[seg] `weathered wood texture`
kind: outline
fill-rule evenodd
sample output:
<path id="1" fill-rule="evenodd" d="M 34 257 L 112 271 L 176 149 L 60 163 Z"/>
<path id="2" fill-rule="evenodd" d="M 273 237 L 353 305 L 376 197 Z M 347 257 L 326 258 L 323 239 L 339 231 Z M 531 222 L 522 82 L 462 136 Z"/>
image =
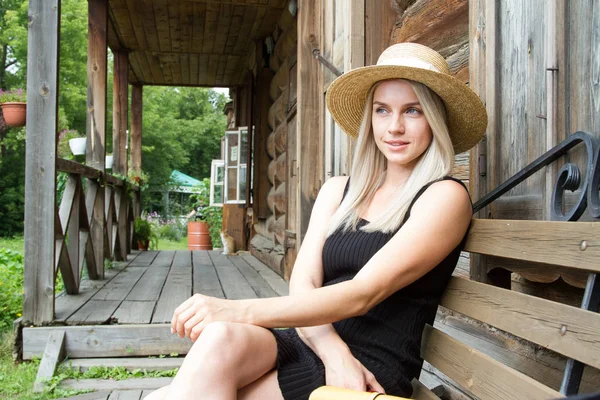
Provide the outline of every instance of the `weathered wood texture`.
<path id="1" fill-rule="evenodd" d="M 504 400 L 511 399 L 546 399 L 560 397 L 559 393 L 520 373 L 507 367 L 501 363 L 478 351 L 470 348 L 466 345 L 434 328 L 426 326 L 425 335 L 423 343 L 422 357 L 449 377 L 470 391 L 479 398 Z"/>
<path id="2" fill-rule="evenodd" d="M 57 228 L 55 218 L 55 196 L 56 182 L 55 177 L 58 95 L 58 65 L 60 13 L 60 1 L 31 0 L 29 4 L 29 13 L 27 87 L 27 137 L 36 139 L 28 141 L 26 148 L 25 211 L 24 233 L 26 238 L 24 246 L 25 267 L 24 280 L 23 319 L 36 325 L 51 322 L 54 315 L 54 288 L 55 232 Z"/>
<path id="3" fill-rule="evenodd" d="M 176 353 L 185 354 L 191 344 L 170 334 L 168 326 L 160 323 L 170 322 L 174 309 L 195 292 L 223 298 L 236 299 L 279 296 L 287 294 L 287 283 L 271 269 L 247 253 L 241 256 L 225 256 L 217 251 L 178 251 L 174 252 L 140 252 L 136 258 L 130 256 L 129 265 L 107 270 L 107 281 L 83 281 L 81 286 L 82 292 L 75 296 L 63 294 L 57 298 L 57 315 L 67 326 L 47 328 L 28 328 L 24 335 L 24 358 L 40 357 L 45 347 L 49 334 L 55 330 L 64 330 L 66 334 L 66 350 L 70 358 L 142 356 Z M 122 325 L 102 325 L 108 322 Z"/>
<path id="4" fill-rule="evenodd" d="M 131 122 L 131 168 L 133 172 L 141 172 L 142 160 L 142 124 L 143 102 L 143 87 L 140 85 L 132 85 L 132 103 L 131 107 L 132 111 Z"/>
<path id="5" fill-rule="evenodd" d="M 130 57 L 132 74 L 129 78 L 132 83 L 155 85 L 202 86 L 233 86 L 241 83 L 245 77 L 249 56 L 248 50 L 254 41 L 268 36 L 276 25 L 288 3 L 282 0 L 256 1 L 249 2 L 237 0 L 220 2 L 216 1 L 190 1 L 184 0 L 153 2 L 149 3 L 139 0 L 118 0 L 110 2 L 110 23 L 114 33 L 110 38 L 110 48 L 125 48 L 131 51 Z"/>
<path id="6" fill-rule="evenodd" d="M 598 257 L 599 223 L 583 223 L 539 221 L 493 220 L 473 219 L 468 239 L 465 246 L 465 251 L 488 255 L 498 256 L 561 266 L 578 269 L 599 272 L 600 268 L 597 262 Z"/>
<path id="7" fill-rule="evenodd" d="M 88 80 L 87 103 L 87 118 L 86 129 L 87 133 L 86 152 L 86 164 L 103 172 L 105 171 L 106 137 L 107 76 L 107 41 L 108 3 L 100 0 L 90 0 L 88 4 L 88 55 L 87 72 Z M 105 219 L 103 214 L 105 206 L 104 191 L 97 189 L 97 196 L 93 205 L 92 221 L 90 227 L 90 238 L 94 246 L 94 258 L 98 276 L 102 278 L 104 274 L 104 257 L 108 250 L 105 234 Z M 88 181 L 90 185 L 96 184 Z"/>
<path id="8" fill-rule="evenodd" d="M 54 331 L 49 336 L 40 364 L 34 385 L 34 392 L 42 392 L 45 386 L 45 381 L 51 379 L 59 363 L 64 359 L 65 353 L 65 331 Z"/>
<path id="9" fill-rule="evenodd" d="M 600 320 L 600 314 L 515 292 L 460 278 L 453 278 L 445 292 L 440 305 L 518 336 L 596 368 L 600 368 Z"/>
<path id="10" fill-rule="evenodd" d="M 121 51 L 113 51 L 114 63 L 113 107 L 113 162 L 112 171 L 124 175 L 128 173 L 127 146 L 128 106 L 128 82 L 129 60 L 128 53 Z"/>
<path id="11" fill-rule="evenodd" d="M 299 176 L 296 209 L 297 244 L 298 248 L 307 229 L 311 211 L 318 192 L 324 180 L 323 171 L 321 128 L 321 113 L 323 109 L 323 96 L 319 89 L 321 85 L 320 65 L 316 63 L 312 54 L 314 43 L 319 43 L 321 16 L 321 4 L 315 0 L 306 0 L 298 10 L 298 61 L 297 132 L 302 132 L 297 137 Z"/>

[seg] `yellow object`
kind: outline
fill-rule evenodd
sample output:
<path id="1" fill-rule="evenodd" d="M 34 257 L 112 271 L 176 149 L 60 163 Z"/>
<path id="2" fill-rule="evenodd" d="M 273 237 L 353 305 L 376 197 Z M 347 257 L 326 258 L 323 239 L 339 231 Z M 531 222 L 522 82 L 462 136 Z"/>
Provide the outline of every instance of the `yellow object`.
<path id="1" fill-rule="evenodd" d="M 386 400 L 410 400 L 406 398 L 387 395 L 379 393 L 365 392 L 358 391 L 334 387 L 332 386 L 322 386 L 311 393 L 309 400 Z"/>

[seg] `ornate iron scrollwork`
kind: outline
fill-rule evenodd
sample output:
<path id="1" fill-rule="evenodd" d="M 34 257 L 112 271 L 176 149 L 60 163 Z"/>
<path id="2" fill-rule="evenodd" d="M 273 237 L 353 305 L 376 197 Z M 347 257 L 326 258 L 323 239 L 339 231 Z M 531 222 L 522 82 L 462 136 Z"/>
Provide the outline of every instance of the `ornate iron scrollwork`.
<path id="1" fill-rule="evenodd" d="M 572 134 L 566 139 L 537 159 L 475 203 L 473 209 L 476 213 L 544 167 L 550 164 L 566 154 L 572 148 L 581 143 L 585 145 L 587 156 L 587 171 L 585 181 L 581 187 L 581 173 L 578 167 L 571 163 L 566 163 L 559 172 L 552 196 L 551 216 L 552 220 L 565 221 L 573 221 L 580 218 L 589 203 L 590 207 L 590 212 L 594 218 L 600 217 L 600 172 L 598 165 L 600 154 L 598 150 L 597 140 L 587 132 L 579 131 Z M 581 193 L 577 202 L 567 213 L 563 213 L 563 195 L 566 190 L 575 191 L 581 188 Z"/>

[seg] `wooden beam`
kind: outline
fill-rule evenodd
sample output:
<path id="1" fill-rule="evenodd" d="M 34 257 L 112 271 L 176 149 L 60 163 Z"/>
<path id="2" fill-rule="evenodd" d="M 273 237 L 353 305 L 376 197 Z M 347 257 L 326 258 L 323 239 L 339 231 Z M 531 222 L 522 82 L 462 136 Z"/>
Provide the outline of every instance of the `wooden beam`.
<path id="1" fill-rule="evenodd" d="M 36 139 L 29 140 L 26 148 L 25 213 L 24 233 L 25 237 L 24 254 L 25 258 L 23 314 L 24 321 L 38 325 L 51 322 L 54 315 L 54 285 L 56 186 L 56 145 L 58 114 L 58 93 L 60 6 L 60 0 L 30 0 L 29 7 L 27 89 L 27 137 Z"/>
<path id="2" fill-rule="evenodd" d="M 132 103 L 131 108 L 132 112 L 131 123 L 131 168 L 133 172 L 140 173 L 142 169 L 142 123 L 143 101 L 143 87 L 140 85 L 132 85 Z"/>
<path id="3" fill-rule="evenodd" d="M 107 41 L 108 19 L 108 2 L 101 0 L 88 0 L 88 62 L 87 127 L 86 164 L 104 173 L 105 166 L 107 83 Z M 90 233 L 90 239 L 94 246 L 94 256 L 98 278 L 104 278 L 104 272 L 105 236 L 104 199 L 104 190 L 100 190 L 94 205 Z"/>
<path id="4" fill-rule="evenodd" d="M 42 392 L 46 386 L 45 382 L 53 377 L 58 364 L 65 358 L 65 332 L 61 330 L 57 330 L 52 332 L 49 336 L 35 381 L 34 386 L 34 392 Z"/>
<path id="5" fill-rule="evenodd" d="M 323 180 L 322 143 L 321 114 L 322 94 L 320 90 L 321 84 L 321 76 L 319 63 L 315 60 L 312 51 L 315 43 L 319 43 L 319 34 L 321 7 L 320 2 L 313 0 L 302 1 L 298 10 L 298 57 L 297 61 L 298 69 L 297 122 L 297 151 L 299 170 L 299 186 L 297 202 L 298 207 L 295 213 L 297 221 L 296 226 L 298 228 L 296 246 L 299 248 L 307 229 L 311 211 Z"/>
<path id="6" fill-rule="evenodd" d="M 55 330 L 64 330 L 66 334 L 66 351 L 70 358 L 119 357 L 130 357 L 168 354 L 175 352 L 185 356 L 193 343 L 187 339 L 182 339 L 170 333 L 170 324 L 138 324 L 134 325 L 111 325 L 26 328 L 23 329 L 23 358 L 28 361 L 34 357 L 42 357 L 49 335 Z"/>
<path id="7" fill-rule="evenodd" d="M 571 358 L 578 360 L 595 368 L 600 368 L 600 338 L 596 335 L 600 330 L 600 314 L 582 309 L 513 291 L 495 287 L 461 278 L 453 277 L 448 285 L 441 302 L 442 306 L 488 324 Z"/>
<path id="8" fill-rule="evenodd" d="M 397 16 L 392 6 L 392 2 L 388 1 L 365 1 L 364 10 L 364 27 L 365 31 L 364 42 L 365 49 L 364 53 L 365 57 L 365 65 L 374 65 L 383 51 L 392 44 L 392 37 Z"/>
<path id="9" fill-rule="evenodd" d="M 465 251 L 481 254 L 554 265 L 596 272 L 600 272 L 600 266 L 597 261 L 600 256 L 600 222 L 561 222 L 541 221 L 473 219 L 465 246 Z"/>
<path id="10" fill-rule="evenodd" d="M 114 51 L 114 75 L 113 98 L 113 172 L 124 175 L 127 175 L 127 136 L 128 114 L 128 79 L 129 61 L 128 54 L 123 51 Z"/>
<path id="11" fill-rule="evenodd" d="M 562 397 L 559 393 L 545 386 L 531 378 L 517 371 L 512 369 L 484 354 L 467 346 L 461 342 L 426 324 L 423 338 L 421 356 L 427 361 L 461 386 L 477 397 L 493 400 L 545 399 Z"/>

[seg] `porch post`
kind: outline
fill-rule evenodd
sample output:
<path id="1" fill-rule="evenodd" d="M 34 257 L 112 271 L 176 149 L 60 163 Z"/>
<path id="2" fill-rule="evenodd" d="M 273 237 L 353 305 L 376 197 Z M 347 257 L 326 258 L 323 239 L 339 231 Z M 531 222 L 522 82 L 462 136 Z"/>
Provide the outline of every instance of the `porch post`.
<path id="1" fill-rule="evenodd" d="M 128 111 L 128 78 L 129 62 L 128 53 L 124 51 L 114 51 L 114 75 L 113 98 L 113 164 L 112 168 L 113 172 L 123 175 L 127 175 L 127 149 L 126 145 L 127 137 Z M 129 203 L 127 200 L 126 187 L 116 188 L 115 205 L 117 212 L 117 235 L 118 245 L 114 248 L 115 253 L 114 255 L 117 260 L 126 260 L 128 247 L 128 228 L 127 211 Z"/>
<path id="2" fill-rule="evenodd" d="M 24 252 L 24 289 L 23 320 L 37 325 L 52 322 L 54 315 L 55 237 L 56 225 L 56 140 L 57 132 L 60 10 L 61 0 L 29 0 L 29 11 L 27 87 L 25 209 L 24 233 L 25 237 Z"/>
<path id="3" fill-rule="evenodd" d="M 131 121 L 131 168 L 134 173 L 141 173 L 142 169 L 142 126 L 143 92 L 143 87 L 140 85 L 132 85 L 132 101 L 131 110 L 132 114 Z M 135 192 L 134 207 L 134 217 L 137 217 L 141 215 L 141 196 L 140 192 Z M 132 245 L 136 246 L 135 241 Z"/>
<path id="4" fill-rule="evenodd" d="M 123 51 L 114 51 L 114 75 L 113 100 L 113 171 L 123 175 L 127 175 L 127 148 L 126 148 L 128 116 L 128 81 L 129 59 L 127 52 Z"/>
<path id="5" fill-rule="evenodd" d="M 107 90 L 107 39 L 108 17 L 108 2 L 104 0 L 88 0 L 88 63 L 87 68 L 88 82 L 87 105 L 87 134 L 86 163 L 104 174 L 105 170 L 106 118 Z M 92 190 L 87 193 L 95 192 L 95 199 L 90 199 L 88 204 L 93 204 L 93 214 L 90 226 L 90 237 L 94 246 L 94 256 L 96 269 L 89 271 L 91 279 L 104 279 L 104 262 L 105 254 L 109 254 L 105 220 L 105 197 L 104 188 L 98 186 L 97 190 Z M 95 181 L 89 179 L 86 184 L 91 186 L 99 184 Z"/>

